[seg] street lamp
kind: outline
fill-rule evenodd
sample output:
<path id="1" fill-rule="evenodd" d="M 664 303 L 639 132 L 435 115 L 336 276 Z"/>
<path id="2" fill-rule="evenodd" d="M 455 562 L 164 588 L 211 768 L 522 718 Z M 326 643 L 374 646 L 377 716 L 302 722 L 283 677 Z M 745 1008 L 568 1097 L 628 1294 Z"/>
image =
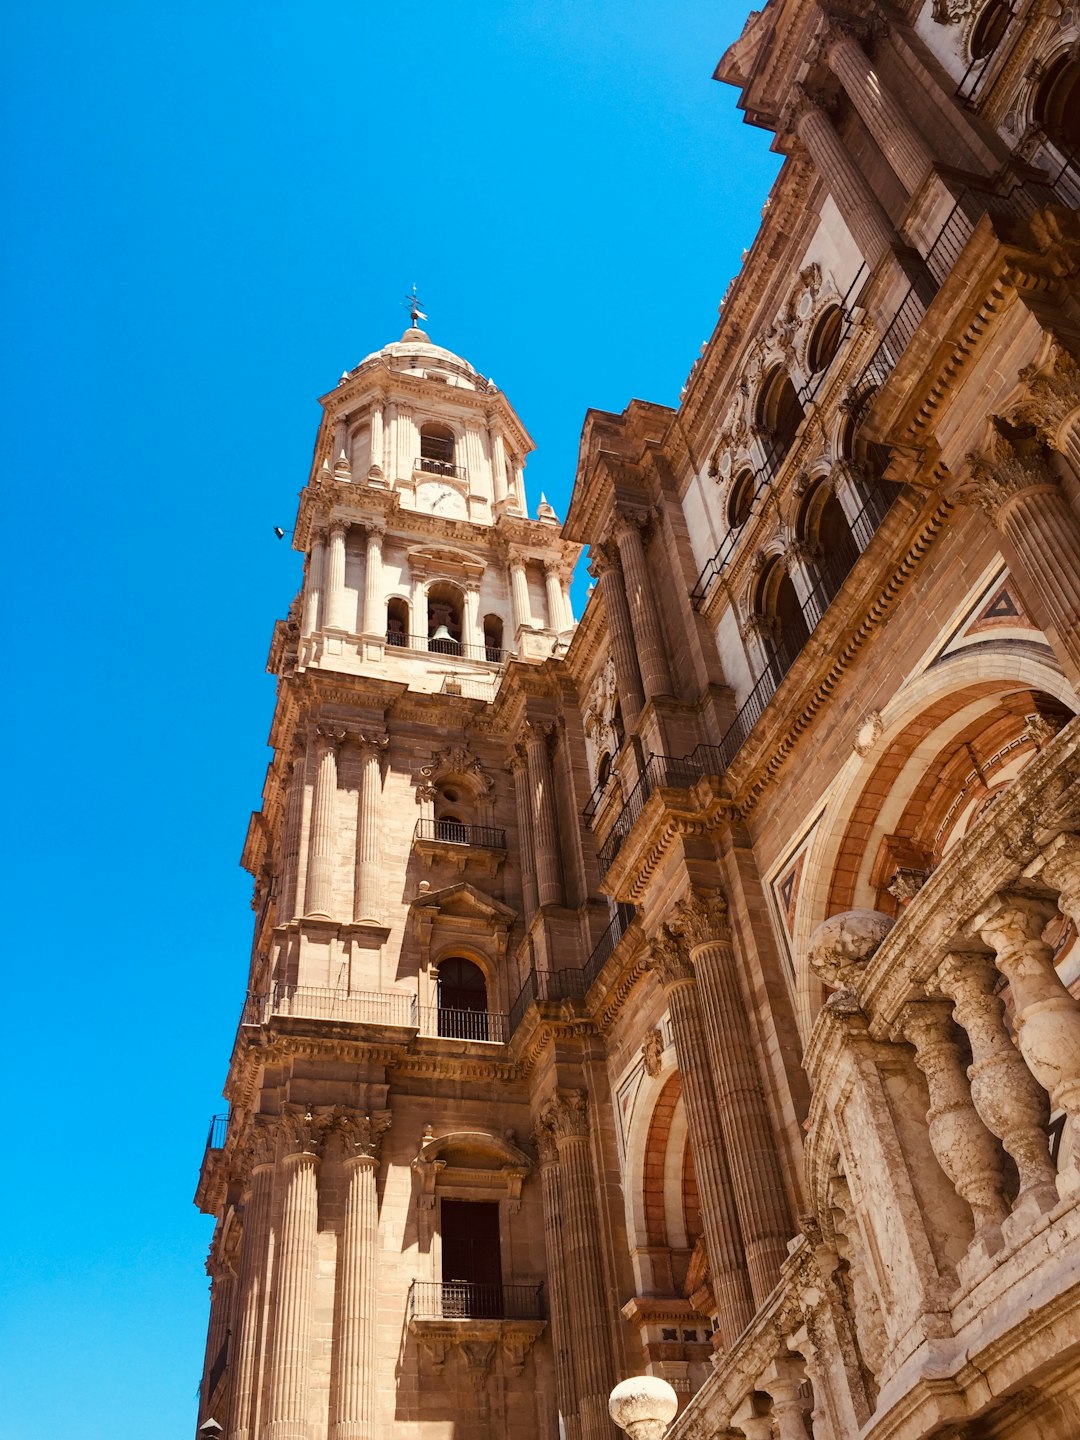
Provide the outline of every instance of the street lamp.
<path id="1" fill-rule="evenodd" d="M 634 1440 L 662 1440 L 678 1408 L 678 1398 L 672 1386 L 660 1377 L 648 1375 L 639 1375 L 623 1381 L 612 1390 L 609 1399 L 609 1412 L 615 1424 Z"/>

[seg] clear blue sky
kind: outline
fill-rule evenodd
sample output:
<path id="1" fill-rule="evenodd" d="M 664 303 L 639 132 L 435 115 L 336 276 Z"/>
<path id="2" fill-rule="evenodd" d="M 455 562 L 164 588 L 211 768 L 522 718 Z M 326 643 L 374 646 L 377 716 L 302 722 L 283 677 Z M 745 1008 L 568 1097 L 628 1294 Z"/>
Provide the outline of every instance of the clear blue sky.
<path id="1" fill-rule="evenodd" d="M 259 803 L 274 685 L 262 671 L 272 627 L 298 583 L 299 559 L 271 531 L 289 525 L 311 452 L 320 392 L 406 325 L 399 297 L 416 280 L 436 339 L 466 356 L 505 390 L 538 443 L 527 473 L 533 506 L 542 488 L 563 516 L 586 407 L 620 408 L 634 396 L 673 404 L 755 228 L 777 161 L 710 72 L 743 23 L 744 5 L 664 0 L 553 0 L 472 4 L 262 3 L 9 0 L 0 27 L 4 153 L 2 456 L 9 492 L 6 794 L 15 824 L 9 858 L 5 1156 L 0 1437 L 22 1440 L 191 1437 L 205 1321 L 204 1255 L 213 1224 L 190 1205 L 208 1117 L 216 1109 L 244 985 L 250 934 L 250 882 L 237 865 L 249 810 Z"/>

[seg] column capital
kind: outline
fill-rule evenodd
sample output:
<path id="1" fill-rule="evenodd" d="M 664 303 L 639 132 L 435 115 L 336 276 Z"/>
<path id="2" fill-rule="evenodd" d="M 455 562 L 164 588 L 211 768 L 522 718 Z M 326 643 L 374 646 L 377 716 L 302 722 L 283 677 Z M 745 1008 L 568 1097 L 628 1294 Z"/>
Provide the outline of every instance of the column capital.
<path id="1" fill-rule="evenodd" d="M 329 1128 L 340 1137 L 344 1148 L 344 1159 L 346 1163 L 357 1162 L 374 1165 L 378 1163 L 383 1136 L 392 1124 L 391 1113 L 386 1110 L 368 1113 L 337 1107 L 329 1119 Z"/>
<path id="2" fill-rule="evenodd" d="M 680 938 L 692 959 L 695 951 L 710 943 L 729 942 L 731 936 L 726 897 L 718 890 L 703 891 L 691 889 L 674 907 L 667 922 L 667 928 Z"/>
<path id="3" fill-rule="evenodd" d="M 543 1107 L 539 1119 L 539 1125 L 549 1132 L 556 1142 L 587 1136 L 589 1128 L 588 1109 L 588 1096 L 585 1088 L 557 1089 Z"/>
<path id="4" fill-rule="evenodd" d="M 1042 933 L 1049 921 L 1058 911 L 1051 901 L 1026 896 L 1013 892 L 1002 892 L 995 896 L 992 903 L 977 919 L 976 927 L 981 938 L 995 950 L 999 958 L 1008 957 L 1032 944 L 1043 945 Z"/>
<path id="5" fill-rule="evenodd" d="M 1042 876 L 1052 886 L 1060 892 L 1062 910 L 1074 917 L 1080 907 L 1080 836 L 1067 832 L 1058 835 L 1042 852 L 1044 859 Z"/>
<path id="6" fill-rule="evenodd" d="M 348 736 L 347 730 L 342 726 L 327 722 L 321 722 L 316 724 L 314 733 L 316 746 L 320 753 L 324 753 L 328 750 L 336 751 Z"/>
<path id="7" fill-rule="evenodd" d="M 621 568 L 617 548 L 609 541 L 594 544 L 591 548 L 588 572 L 594 579 L 600 579 L 609 572 L 618 572 Z"/>
<path id="8" fill-rule="evenodd" d="M 288 1107 L 278 1120 L 278 1129 L 282 1159 L 305 1157 L 319 1158 L 331 1116 L 325 1113 L 318 1114 L 312 1108 L 297 1105 Z"/>
<path id="9" fill-rule="evenodd" d="M 376 539 L 381 541 L 385 534 L 387 529 L 387 525 L 385 519 L 373 519 L 364 521 L 364 527 L 368 540 Z"/>
<path id="10" fill-rule="evenodd" d="M 351 522 L 341 517 L 329 519 L 328 528 L 331 537 L 346 535 L 351 526 Z"/>
<path id="11" fill-rule="evenodd" d="M 655 972 L 662 986 L 667 989 L 677 985 L 692 983 L 695 977 L 689 953 L 683 937 L 668 925 L 664 925 L 650 943 L 650 957 L 646 967 Z"/>
<path id="12" fill-rule="evenodd" d="M 800 122 L 807 116 L 813 113 L 824 113 L 824 107 L 821 96 L 811 88 L 800 83 L 796 83 L 790 87 L 787 102 L 780 117 L 783 130 L 798 133 Z"/>
<path id="13" fill-rule="evenodd" d="M 1019 371 L 1019 378 L 1028 388 L 1014 415 L 1014 423 L 1030 424 L 1045 442 L 1055 448 L 1062 423 L 1080 407 L 1080 363 L 1075 356 L 1055 339 L 1047 360 L 1040 365 L 1032 364 Z"/>
<path id="14" fill-rule="evenodd" d="M 386 750 L 389 744 L 389 738 L 384 734 L 379 734 L 366 731 L 353 733 L 349 738 L 364 752 L 375 752 L 380 753 Z"/>
<path id="15" fill-rule="evenodd" d="M 978 505 L 996 527 L 1005 508 L 1023 494 L 1034 491 L 1057 490 L 1058 481 L 1046 462 L 1043 443 L 1037 438 L 1028 436 L 999 420 L 995 420 L 990 441 L 983 453 L 968 453 L 951 497 L 963 503 Z"/>
<path id="16" fill-rule="evenodd" d="M 512 775 L 516 776 L 527 769 L 527 756 L 523 746 L 519 744 L 511 747 L 507 761 L 507 768 Z"/>
<path id="17" fill-rule="evenodd" d="M 550 721 L 524 720 L 521 728 L 526 749 L 531 745 L 542 745 L 547 748 L 556 732 L 556 722 Z"/>

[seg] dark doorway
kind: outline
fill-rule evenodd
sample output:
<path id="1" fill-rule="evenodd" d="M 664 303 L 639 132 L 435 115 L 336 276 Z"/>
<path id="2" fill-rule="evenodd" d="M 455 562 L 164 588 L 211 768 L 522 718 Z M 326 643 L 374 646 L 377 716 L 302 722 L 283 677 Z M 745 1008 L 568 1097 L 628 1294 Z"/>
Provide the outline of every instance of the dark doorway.
<path id="1" fill-rule="evenodd" d="M 486 982 L 482 971 L 472 962 L 460 957 L 451 957 L 441 962 L 438 968 L 438 1032 L 440 1036 L 486 1041 L 489 1037 L 487 994 Z"/>
<path id="2" fill-rule="evenodd" d="M 499 1206 L 496 1202 L 458 1201 L 443 1199 L 441 1205 L 442 1270 L 443 1284 L 443 1315 L 449 1317 L 501 1318 L 504 1312 L 502 1282 Z"/>

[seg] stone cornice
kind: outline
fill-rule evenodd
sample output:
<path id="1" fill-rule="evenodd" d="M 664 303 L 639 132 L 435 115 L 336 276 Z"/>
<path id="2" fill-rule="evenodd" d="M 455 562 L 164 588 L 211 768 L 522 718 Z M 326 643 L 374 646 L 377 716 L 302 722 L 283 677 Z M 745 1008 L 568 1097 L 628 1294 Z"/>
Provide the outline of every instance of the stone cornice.
<path id="1" fill-rule="evenodd" d="M 605 876 L 603 889 L 617 899 L 641 904 L 647 891 L 653 874 L 659 867 L 672 843 L 685 836 L 698 836 L 710 833 L 732 817 L 732 802 L 706 779 L 698 781 L 690 791 L 657 786 L 649 798 Z"/>

